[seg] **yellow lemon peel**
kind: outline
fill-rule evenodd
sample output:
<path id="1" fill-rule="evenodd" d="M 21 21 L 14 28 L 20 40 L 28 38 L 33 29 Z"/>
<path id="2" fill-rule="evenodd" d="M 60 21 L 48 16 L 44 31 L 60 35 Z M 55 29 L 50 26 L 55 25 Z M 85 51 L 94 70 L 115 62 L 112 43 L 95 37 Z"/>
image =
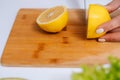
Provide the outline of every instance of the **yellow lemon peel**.
<path id="1" fill-rule="evenodd" d="M 51 32 L 59 32 L 67 25 L 68 19 L 68 12 L 67 7 L 63 6 L 55 6 L 57 7 L 50 8 L 41 13 L 37 18 L 36 21 L 40 28 L 44 30 L 44 31 Z"/>
<path id="2" fill-rule="evenodd" d="M 97 38 L 102 36 L 107 32 L 105 32 L 98 34 L 96 33 L 96 29 L 102 24 L 110 20 L 111 20 L 110 14 L 109 13 L 105 7 L 101 5 L 95 4 L 90 4 L 88 11 L 88 23 L 87 34 L 87 38 Z"/>

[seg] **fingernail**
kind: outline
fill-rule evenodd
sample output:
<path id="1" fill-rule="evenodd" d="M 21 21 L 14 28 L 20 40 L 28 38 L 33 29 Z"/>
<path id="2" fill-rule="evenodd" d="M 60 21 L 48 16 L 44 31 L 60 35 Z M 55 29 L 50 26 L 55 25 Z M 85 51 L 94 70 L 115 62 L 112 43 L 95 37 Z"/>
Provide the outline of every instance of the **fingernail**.
<path id="1" fill-rule="evenodd" d="M 106 42 L 106 40 L 104 39 L 98 39 L 99 42 Z"/>
<path id="2" fill-rule="evenodd" d="M 100 28 L 96 30 L 96 33 L 99 34 L 104 32 L 104 29 L 102 28 Z"/>

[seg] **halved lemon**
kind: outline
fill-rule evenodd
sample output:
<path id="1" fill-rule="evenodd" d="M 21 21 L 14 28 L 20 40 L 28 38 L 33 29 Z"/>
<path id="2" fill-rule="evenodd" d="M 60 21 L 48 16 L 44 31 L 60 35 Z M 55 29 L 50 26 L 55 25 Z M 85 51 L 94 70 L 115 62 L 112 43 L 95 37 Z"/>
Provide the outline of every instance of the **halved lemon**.
<path id="1" fill-rule="evenodd" d="M 14 78 L 10 77 L 12 78 L 0 78 L 0 80 L 25 80 L 27 79 L 19 78 Z"/>
<path id="2" fill-rule="evenodd" d="M 104 32 L 100 34 L 97 34 L 96 31 L 97 27 L 102 24 L 110 20 L 111 20 L 110 14 L 109 13 L 105 7 L 101 5 L 95 4 L 90 4 L 88 11 L 88 23 L 87 34 L 87 38 L 97 38 L 102 36 L 106 33 Z"/>
<path id="3" fill-rule="evenodd" d="M 67 25 L 68 19 L 68 12 L 67 7 L 63 6 L 55 6 L 57 7 L 50 8 L 46 10 L 37 17 L 36 21 L 40 28 L 44 30 L 44 31 L 51 32 L 59 32 Z"/>

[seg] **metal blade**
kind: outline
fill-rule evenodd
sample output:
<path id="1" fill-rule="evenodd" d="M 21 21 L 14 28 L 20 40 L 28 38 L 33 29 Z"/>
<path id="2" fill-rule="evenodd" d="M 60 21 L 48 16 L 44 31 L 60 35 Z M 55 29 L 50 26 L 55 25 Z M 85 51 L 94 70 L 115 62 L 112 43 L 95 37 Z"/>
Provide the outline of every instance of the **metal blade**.
<path id="1" fill-rule="evenodd" d="M 88 1 L 84 0 L 84 4 L 85 14 L 85 19 L 87 25 L 88 14 L 87 13 L 87 2 Z"/>

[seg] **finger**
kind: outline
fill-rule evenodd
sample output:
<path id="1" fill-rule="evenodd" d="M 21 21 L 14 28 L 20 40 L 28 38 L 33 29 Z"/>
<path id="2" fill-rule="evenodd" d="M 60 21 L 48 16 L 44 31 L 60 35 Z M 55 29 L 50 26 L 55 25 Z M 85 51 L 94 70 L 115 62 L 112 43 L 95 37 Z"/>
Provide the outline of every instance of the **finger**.
<path id="1" fill-rule="evenodd" d="M 99 26 L 96 31 L 97 34 L 100 34 L 104 32 L 107 32 L 119 27 L 120 25 L 120 15 L 107 22 Z"/>
<path id="2" fill-rule="evenodd" d="M 115 32 L 120 32 L 120 25 L 119 27 L 114 29 L 108 32 L 112 33 Z"/>
<path id="3" fill-rule="evenodd" d="M 120 42 L 120 32 L 116 32 L 114 33 L 109 33 L 102 37 L 97 40 L 100 42 Z"/>
<path id="4" fill-rule="evenodd" d="M 114 0 L 105 6 L 109 12 L 113 12 L 114 11 L 120 7 L 120 0 Z"/>

